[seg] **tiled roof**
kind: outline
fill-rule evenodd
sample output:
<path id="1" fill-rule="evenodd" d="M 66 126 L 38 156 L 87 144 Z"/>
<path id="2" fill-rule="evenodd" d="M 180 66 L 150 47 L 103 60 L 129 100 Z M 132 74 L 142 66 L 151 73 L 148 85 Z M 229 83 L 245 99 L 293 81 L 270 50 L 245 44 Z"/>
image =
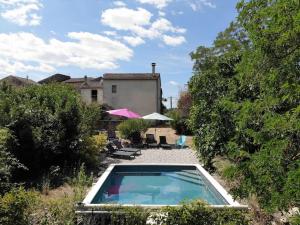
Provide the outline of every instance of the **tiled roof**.
<path id="1" fill-rule="evenodd" d="M 80 82 L 78 83 L 83 82 L 85 81 L 85 78 L 70 78 L 70 79 L 63 81 L 66 83 L 77 83 Z M 87 80 L 90 81 L 96 78 L 88 77 L 87 76 Z"/>
<path id="2" fill-rule="evenodd" d="M 62 74 L 55 74 L 51 76 L 39 81 L 38 83 L 43 84 L 45 84 L 53 82 L 62 82 L 66 80 L 70 79 L 70 76 Z"/>
<path id="3" fill-rule="evenodd" d="M 103 75 L 103 79 L 106 80 L 156 80 L 160 78 L 160 74 L 159 73 L 155 73 L 154 75 L 151 73 L 106 73 Z"/>
<path id="4" fill-rule="evenodd" d="M 88 76 L 85 82 L 85 78 L 72 78 L 68 80 L 64 81 L 64 83 L 75 85 L 76 85 L 77 89 L 84 89 L 97 88 L 101 88 L 102 86 L 102 81 L 101 83 L 102 77 L 95 78 L 89 77 Z"/>
<path id="5" fill-rule="evenodd" d="M 4 81 L 11 85 L 18 86 L 24 86 L 33 85 L 37 85 L 38 83 L 30 79 L 26 78 L 19 77 L 11 75 L 8 76 L 0 80 L 0 82 L 3 82 Z"/>
<path id="6" fill-rule="evenodd" d="M 102 82 L 100 81 L 95 80 L 89 81 L 88 79 L 87 83 L 83 82 L 80 87 L 81 89 L 85 89 L 98 88 L 102 88 Z"/>

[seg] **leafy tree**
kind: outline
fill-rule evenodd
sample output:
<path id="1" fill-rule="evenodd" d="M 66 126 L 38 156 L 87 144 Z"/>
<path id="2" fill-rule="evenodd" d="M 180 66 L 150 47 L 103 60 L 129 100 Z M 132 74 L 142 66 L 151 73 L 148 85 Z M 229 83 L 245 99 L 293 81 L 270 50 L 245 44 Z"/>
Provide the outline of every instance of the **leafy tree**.
<path id="1" fill-rule="evenodd" d="M 177 104 L 177 108 L 181 116 L 185 118 L 188 117 L 192 103 L 192 99 L 191 94 L 187 91 L 181 91 L 179 97 Z"/>
<path id="2" fill-rule="evenodd" d="M 15 138 L 15 142 L 11 152 L 22 164 L 28 168 L 27 172 L 23 170 L 15 174 L 14 178 L 17 180 L 22 180 L 35 177 L 47 172 L 51 166 L 68 167 L 76 165 L 81 159 L 81 150 L 88 147 L 84 142 L 94 129 L 94 124 L 90 121 L 97 121 L 100 109 L 83 105 L 77 92 L 69 86 L 53 84 L 40 86 L 32 86 L 27 88 L 17 89 L 3 89 L 0 92 L 0 110 L 3 116 L 0 121 L 0 126 L 7 127 Z"/>
<path id="3" fill-rule="evenodd" d="M 213 168 L 213 160 L 216 155 L 223 155 L 232 161 L 233 165 L 224 172 L 227 177 L 236 181 L 231 184 L 231 190 L 235 197 L 247 197 L 251 195 L 255 195 L 261 207 L 269 212 L 287 209 L 294 206 L 299 206 L 300 201 L 299 197 L 300 133 L 300 69 L 299 65 L 300 51 L 299 45 L 300 41 L 300 5 L 299 1 L 280 0 L 276 1 L 268 0 L 252 0 L 248 1 L 240 1 L 237 6 L 239 12 L 238 21 L 230 25 L 228 29 L 218 35 L 213 46 L 209 48 L 202 46 L 191 54 L 194 63 L 194 75 L 191 79 L 189 87 L 193 100 L 193 104 L 190 115 L 189 124 L 195 135 L 195 144 L 207 168 Z"/>
<path id="4" fill-rule="evenodd" d="M 237 23 L 231 23 L 228 29 L 218 35 L 213 47 L 209 48 L 201 46 L 195 52 L 191 53 L 191 57 L 195 61 L 194 68 L 194 74 L 189 83 L 189 91 L 191 94 L 193 102 L 190 113 L 189 125 L 195 134 L 195 145 L 201 155 L 207 169 L 213 170 L 213 158 L 219 154 L 223 154 L 227 152 L 226 144 L 234 134 L 234 123 L 231 111 L 235 110 L 232 103 L 229 101 L 234 95 L 231 90 L 236 84 L 235 74 L 237 74 L 235 66 L 240 62 L 242 51 L 248 47 L 247 35 L 243 29 L 241 29 Z"/>

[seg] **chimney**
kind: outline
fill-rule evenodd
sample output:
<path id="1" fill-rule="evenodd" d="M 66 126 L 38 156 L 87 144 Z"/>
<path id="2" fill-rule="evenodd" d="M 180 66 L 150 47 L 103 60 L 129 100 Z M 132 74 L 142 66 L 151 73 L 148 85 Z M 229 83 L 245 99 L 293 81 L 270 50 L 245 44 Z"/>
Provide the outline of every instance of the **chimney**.
<path id="1" fill-rule="evenodd" d="M 155 69 L 156 63 L 152 63 L 152 74 L 154 77 L 155 73 Z"/>
<path id="2" fill-rule="evenodd" d="M 87 84 L 87 76 L 85 74 L 84 79 L 84 83 Z"/>

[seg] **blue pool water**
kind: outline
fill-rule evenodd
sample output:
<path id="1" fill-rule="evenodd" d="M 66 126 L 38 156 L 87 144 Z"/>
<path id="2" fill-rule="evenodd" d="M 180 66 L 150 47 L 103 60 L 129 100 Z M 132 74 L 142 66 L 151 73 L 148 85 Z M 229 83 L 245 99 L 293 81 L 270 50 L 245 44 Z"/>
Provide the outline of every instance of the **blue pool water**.
<path id="1" fill-rule="evenodd" d="M 94 198 L 92 203 L 105 204 L 133 204 L 156 205 L 176 205 L 184 201 L 188 201 L 196 199 L 200 199 L 205 201 L 209 204 L 216 205 L 229 205 L 226 201 L 205 178 L 195 166 L 124 166 L 117 165 L 113 170 L 104 183 Z"/>

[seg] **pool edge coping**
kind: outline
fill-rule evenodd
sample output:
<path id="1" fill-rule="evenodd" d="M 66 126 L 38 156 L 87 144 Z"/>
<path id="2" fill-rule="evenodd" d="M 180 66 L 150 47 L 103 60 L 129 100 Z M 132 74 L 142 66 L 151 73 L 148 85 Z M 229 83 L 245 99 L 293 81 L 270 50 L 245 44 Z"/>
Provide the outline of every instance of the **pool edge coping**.
<path id="1" fill-rule="evenodd" d="M 91 203 L 94 198 L 105 181 L 115 166 L 145 166 L 149 165 L 166 166 L 195 166 L 203 175 L 213 186 L 216 190 L 228 203 L 228 205 L 209 205 L 209 207 L 216 208 L 225 208 L 223 207 L 232 208 L 243 209 L 248 208 L 248 205 L 242 205 L 238 202 L 234 200 L 232 196 L 221 186 L 218 181 L 214 178 L 199 164 L 176 163 L 134 163 L 136 164 L 128 163 L 121 163 L 119 164 L 110 164 L 109 166 L 99 178 L 97 182 L 93 185 L 88 193 L 82 202 L 84 207 L 101 207 L 120 206 L 131 207 L 136 206 L 152 208 L 158 208 L 168 206 L 181 206 L 179 205 L 156 205 L 134 204 L 93 204 Z"/>

